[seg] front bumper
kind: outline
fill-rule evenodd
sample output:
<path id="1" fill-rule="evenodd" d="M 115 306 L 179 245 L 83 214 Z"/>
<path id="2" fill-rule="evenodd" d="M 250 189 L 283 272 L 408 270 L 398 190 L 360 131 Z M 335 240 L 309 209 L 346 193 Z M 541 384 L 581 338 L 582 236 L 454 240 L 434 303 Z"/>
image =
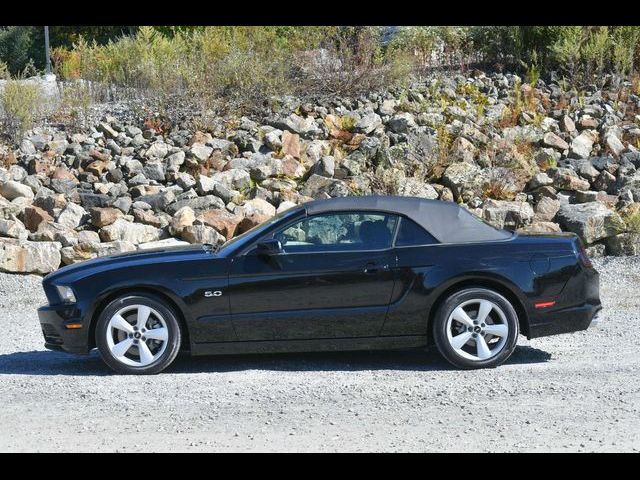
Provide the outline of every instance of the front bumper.
<path id="1" fill-rule="evenodd" d="M 86 354 L 89 350 L 88 345 L 88 326 L 84 324 L 80 310 L 74 305 L 57 305 L 53 306 L 48 305 L 38 308 L 38 314 L 45 342 L 45 348 L 52 350 Z M 82 328 L 76 329 L 68 329 L 65 325 L 82 323 Z"/>

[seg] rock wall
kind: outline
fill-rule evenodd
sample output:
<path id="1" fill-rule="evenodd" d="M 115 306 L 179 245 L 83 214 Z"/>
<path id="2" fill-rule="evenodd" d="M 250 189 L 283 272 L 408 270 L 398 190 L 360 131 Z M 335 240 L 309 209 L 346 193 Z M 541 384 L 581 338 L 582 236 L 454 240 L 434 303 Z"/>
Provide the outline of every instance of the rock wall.
<path id="1" fill-rule="evenodd" d="M 639 251 L 640 206 L 640 154 L 636 148 L 640 139 L 640 100 L 630 84 L 611 76 L 603 78 L 604 88 L 593 87 L 578 96 L 553 83 L 523 84 L 518 76 L 477 72 L 470 76 L 442 76 L 397 92 L 373 93 L 365 97 L 304 103 L 291 97 L 276 100 L 271 110 L 251 118 L 214 118 L 205 131 L 193 130 L 186 121 L 166 131 L 130 120 L 131 116 L 106 114 L 89 131 L 74 133 L 46 125 L 27 132 L 19 145 L 0 145 L 0 265 L 1 271 L 47 273 L 62 265 L 100 256 L 160 245 L 202 242 L 220 244 L 286 209 L 311 199 L 376 193 L 408 195 L 459 202 L 497 227 L 542 232 L 572 231 L 581 236 L 591 254 L 633 255 Z"/>

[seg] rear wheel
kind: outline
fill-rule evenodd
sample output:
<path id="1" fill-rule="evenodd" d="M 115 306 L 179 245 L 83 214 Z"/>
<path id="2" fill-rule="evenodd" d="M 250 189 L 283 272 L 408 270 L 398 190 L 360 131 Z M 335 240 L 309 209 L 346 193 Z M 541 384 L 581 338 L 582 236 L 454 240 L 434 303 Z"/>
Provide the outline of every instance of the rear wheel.
<path id="1" fill-rule="evenodd" d="M 483 288 L 470 288 L 453 293 L 440 307 L 434 319 L 434 337 L 438 350 L 450 363 L 459 368 L 466 369 L 497 367 L 510 357 L 516 345 L 519 331 L 517 314 L 509 301 L 503 296 L 494 291 Z"/>
<path id="2" fill-rule="evenodd" d="M 104 309 L 99 318 L 96 329 L 96 344 L 103 359 L 111 368 L 120 373 L 131 374 L 152 374 L 159 373 L 172 363 L 179 351 L 181 339 L 180 327 L 173 309 L 156 296 L 141 295 L 126 295 L 114 300 Z"/>

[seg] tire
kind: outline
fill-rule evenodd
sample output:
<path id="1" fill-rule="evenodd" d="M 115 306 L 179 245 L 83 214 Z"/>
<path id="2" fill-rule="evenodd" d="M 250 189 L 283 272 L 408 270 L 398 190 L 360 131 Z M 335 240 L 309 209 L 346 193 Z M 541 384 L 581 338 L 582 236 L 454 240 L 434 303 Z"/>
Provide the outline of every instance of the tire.
<path id="1" fill-rule="evenodd" d="M 483 288 L 468 288 L 451 294 L 438 309 L 434 319 L 433 330 L 436 346 L 443 357 L 454 366 L 463 369 L 494 368 L 507 360 L 515 349 L 519 332 L 518 316 L 512 304 L 503 296 L 494 291 Z"/>
<path id="2" fill-rule="evenodd" d="M 179 352 L 181 343 L 181 329 L 175 311 L 161 298 L 146 294 L 126 294 L 110 302 L 100 314 L 95 331 L 97 347 L 104 362 L 118 373 L 135 375 L 156 374 L 168 367 L 175 359 Z"/>

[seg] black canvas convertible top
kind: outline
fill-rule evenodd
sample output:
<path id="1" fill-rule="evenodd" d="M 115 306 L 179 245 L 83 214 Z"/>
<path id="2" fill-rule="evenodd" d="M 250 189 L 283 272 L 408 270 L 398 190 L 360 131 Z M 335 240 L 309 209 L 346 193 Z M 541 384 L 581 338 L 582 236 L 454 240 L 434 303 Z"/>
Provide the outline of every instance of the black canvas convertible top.
<path id="1" fill-rule="evenodd" d="M 365 211 L 370 210 L 404 215 L 420 225 L 439 241 L 443 243 L 457 243 L 504 240 L 513 236 L 510 232 L 497 229 L 483 222 L 457 203 L 413 197 L 391 196 L 360 196 L 358 197 L 342 197 L 313 201 L 303 204 L 308 215 L 336 211 Z"/>

